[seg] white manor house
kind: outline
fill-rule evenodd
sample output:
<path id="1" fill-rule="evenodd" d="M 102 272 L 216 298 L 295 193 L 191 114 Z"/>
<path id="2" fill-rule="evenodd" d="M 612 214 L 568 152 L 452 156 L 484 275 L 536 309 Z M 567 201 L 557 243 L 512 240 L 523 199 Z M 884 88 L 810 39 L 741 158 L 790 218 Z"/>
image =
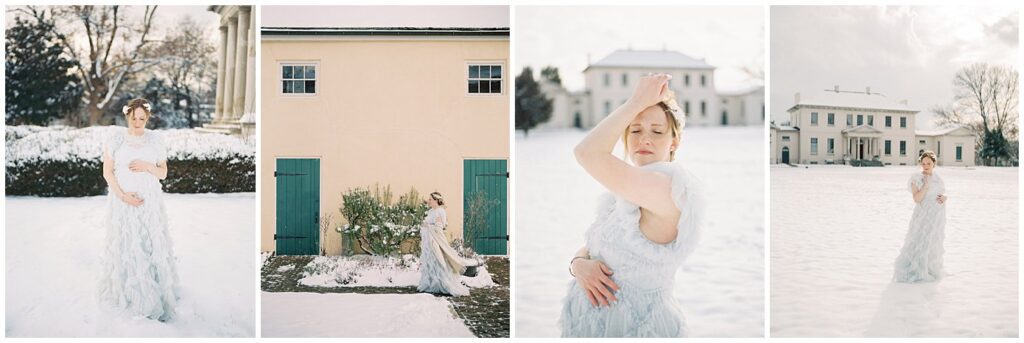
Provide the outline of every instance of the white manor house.
<path id="1" fill-rule="evenodd" d="M 833 90 L 826 90 L 802 97 L 800 93 L 795 94 L 794 105 L 786 111 L 790 114 L 790 122 L 783 125 L 770 124 L 771 164 L 850 164 L 855 166 L 864 165 L 916 165 L 919 154 L 929 150 L 934 151 L 938 158 L 937 164 L 941 166 L 975 166 L 975 134 L 966 128 L 958 127 L 928 131 L 915 129 L 915 116 L 919 111 L 909 107 L 906 101 L 893 101 L 869 88 L 862 92 L 841 90 L 836 85 Z"/>
<path id="2" fill-rule="evenodd" d="M 630 97 L 640 77 L 649 73 L 666 73 L 674 76 L 668 86 L 677 94 L 677 102 L 686 114 L 686 126 L 737 125 L 763 125 L 765 112 L 764 87 L 760 85 L 752 85 L 741 89 L 723 90 L 716 88 L 714 76 L 715 67 L 699 59 L 671 50 L 629 50 L 617 50 L 595 63 L 589 63 L 584 71 L 585 87 L 582 91 L 569 92 L 560 84 L 552 82 L 541 77 L 538 81 L 542 93 L 552 100 L 552 115 L 548 122 L 540 124 L 538 128 L 591 128 Z"/>

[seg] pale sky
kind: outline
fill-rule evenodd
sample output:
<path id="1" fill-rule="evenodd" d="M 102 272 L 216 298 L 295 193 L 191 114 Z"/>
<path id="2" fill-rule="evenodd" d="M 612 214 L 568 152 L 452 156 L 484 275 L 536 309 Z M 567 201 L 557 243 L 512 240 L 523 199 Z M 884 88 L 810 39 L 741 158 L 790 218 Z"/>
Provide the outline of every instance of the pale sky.
<path id="1" fill-rule="evenodd" d="M 756 66 L 764 70 L 764 6 L 739 6 L 717 7 L 687 6 L 580 6 L 565 7 L 545 6 L 516 6 L 516 23 L 513 30 L 516 49 L 516 75 L 527 65 L 539 74 L 539 70 L 548 65 L 558 67 L 564 84 L 569 91 L 581 90 L 584 84 L 582 71 L 588 64 L 588 53 L 592 62 L 596 62 L 616 50 L 630 48 L 638 50 L 674 50 L 696 58 L 705 58 L 709 64 L 718 67 L 714 80 L 720 90 L 741 88 L 749 84 L 746 76 L 739 68 Z"/>
<path id="2" fill-rule="evenodd" d="M 503 6 L 262 6 L 262 27 L 269 27 L 509 27 L 509 6 Z"/>
<path id="3" fill-rule="evenodd" d="M 178 22 L 184 17 L 189 16 L 201 26 L 205 26 L 211 41 L 216 45 L 219 40 L 219 16 L 215 13 L 207 10 L 208 6 L 158 6 L 154 16 L 154 36 L 159 37 L 167 30 L 176 27 Z M 128 16 L 134 24 L 139 22 L 144 10 L 144 6 L 122 6 L 121 8 Z M 4 27 L 12 25 L 15 14 L 11 10 L 21 6 L 6 6 L 7 12 L 5 16 L 6 22 Z M 77 23 L 74 29 L 79 30 L 81 25 Z M 26 17 L 24 14 L 17 14 Z"/>
<path id="4" fill-rule="evenodd" d="M 918 128 L 932 128 L 933 113 L 929 111 L 932 106 L 951 103 L 953 95 L 952 79 L 959 68 L 975 62 L 1016 66 L 1018 56 L 1018 13 L 1013 7 L 945 6 L 914 7 L 792 6 L 771 6 L 770 118 L 779 123 L 790 120 L 786 110 L 794 104 L 794 93 L 810 94 L 839 85 L 841 89 L 862 91 L 867 87 L 897 101 L 905 99 L 912 108 L 922 110 L 917 119 Z"/>

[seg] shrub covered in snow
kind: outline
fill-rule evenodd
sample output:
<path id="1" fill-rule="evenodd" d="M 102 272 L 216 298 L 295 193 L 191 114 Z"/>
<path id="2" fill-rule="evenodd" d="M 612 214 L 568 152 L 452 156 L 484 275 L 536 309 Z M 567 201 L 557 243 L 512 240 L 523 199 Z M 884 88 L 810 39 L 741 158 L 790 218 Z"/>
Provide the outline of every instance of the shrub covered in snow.
<path id="1" fill-rule="evenodd" d="M 5 133 L 6 151 L 6 195 L 66 196 L 88 196 L 106 194 L 106 184 L 102 175 L 102 147 L 105 140 L 123 127 L 101 126 L 78 129 L 65 127 L 8 126 Z M 168 177 L 162 182 L 167 193 L 204 193 L 255 192 L 255 145 L 235 137 L 217 134 L 200 133 L 190 129 L 156 131 L 164 136 L 168 151 Z"/>
<path id="2" fill-rule="evenodd" d="M 340 211 L 348 223 L 337 229 L 343 236 L 343 241 L 355 241 L 362 252 L 378 255 L 395 255 L 401 252 L 403 243 L 412 242 L 410 251 L 418 247 L 414 242 L 419 232 L 419 224 L 425 215 L 428 207 L 421 200 L 418 192 L 414 189 L 399 197 L 398 201 L 394 202 L 390 187 L 377 185 L 372 193 L 368 188 L 351 189 L 342 194 L 343 202 Z"/>

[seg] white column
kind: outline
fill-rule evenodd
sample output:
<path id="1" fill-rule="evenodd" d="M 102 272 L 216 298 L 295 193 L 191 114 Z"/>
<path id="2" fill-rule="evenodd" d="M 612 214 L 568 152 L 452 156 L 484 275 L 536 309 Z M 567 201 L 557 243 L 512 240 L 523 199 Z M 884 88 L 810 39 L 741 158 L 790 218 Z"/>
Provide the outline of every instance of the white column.
<path id="1" fill-rule="evenodd" d="M 226 55 L 227 51 L 226 47 L 227 43 L 227 31 L 228 29 L 226 25 L 219 26 L 220 36 L 218 55 L 218 70 L 216 84 L 215 112 L 213 122 L 220 122 L 222 119 L 224 111 L 224 91 L 225 83 L 224 81 L 226 69 Z"/>
<path id="2" fill-rule="evenodd" d="M 250 14 L 248 38 L 247 40 L 248 50 L 246 74 L 246 81 L 244 107 L 244 113 L 246 114 L 253 113 L 255 109 L 255 59 L 256 53 L 255 36 L 255 32 L 257 29 L 255 26 L 255 11 L 250 9 Z"/>
<path id="3" fill-rule="evenodd" d="M 227 38 L 228 38 L 226 46 L 227 50 L 226 57 L 226 69 L 224 81 L 224 100 L 223 105 L 224 111 L 224 115 L 222 115 L 221 122 L 225 122 L 230 121 L 232 117 L 234 86 L 234 82 L 236 70 L 236 55 L 237 21 L 229 17 L 228 22 Z"/>
<path id="4" fill-rule="evenodd" d="M 245 104 L 244 102 L 246 82 L 245 75 L 247 68 L 248 43 L 247 45 L 249 22 L 249 15 L 250 11 L 248 6 L 238 6 L 237 23 L 237 30 L 235 60 L 235 69 L 233 93 L 233 104 L 231 120 L 233 122 L 237 121 L 242 115 Z"/>

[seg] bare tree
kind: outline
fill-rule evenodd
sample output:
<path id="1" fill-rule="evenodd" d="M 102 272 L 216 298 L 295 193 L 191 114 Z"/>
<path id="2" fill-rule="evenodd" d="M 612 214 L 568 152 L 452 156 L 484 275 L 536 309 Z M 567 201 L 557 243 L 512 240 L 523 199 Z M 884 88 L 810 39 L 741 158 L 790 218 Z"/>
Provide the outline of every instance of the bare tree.
<path id="1" fill-rule="evenodd" d="M 171 112 L 181 114 L 187 122 L 188 127 L 198 126 L 199 117 L 194 116 L 200 112 L 200 106 L 212 93 L 216 75 L 215 47 L 203 30 L 191 17 L 185 17 L 177 24 L 176 28 L 169 33 L 166 38 L 155 50 L 157 55 L 162 56 L 156 68 L 166 77 L 170 84 L 170 88 L 174 94 Z"/>
<path id="2" fill-rule="evenodd" d="M 934 107 L 933 111 L 937 114 L 935 121 L 940 126 L 958 125 L 968 128 L 979 135 L 976 142 L 980 148 L 979 157 L 983 158 L 987 164 L 998 164 L 1001 158 L 1016 158 L 1016 149 L 1011 149 L 1005 146 L 989 146 L 995 144 L 1002 145 L 1015 143 L 1018 139 L 1018 72 L 1011 67 L 984 63 L 976 63 L 960 69 L 955 76 L 953 82 L 955 95 L 952 104 Z"/>
<path id="3" fill-rule="evenodd" d="M 105 6 L 75 5 L 73 6 L 54 6 L 44 8 L 29 6 L 15 10 L 31 15 L 38 20 L 43 20 L 48 12 L 51 17 L 63 18 L 70 25 L 58 25 L 63 47 L 77 62 L 76 71 L 83 80 L 84 91 L 83 100 L 88 125 L 99 124 L 104 114 L 111 105 L 110 101 L 125 79 L 154 64 L 146 50 L 150 41 L 148 36 L 153 26 L 153 19 L 157 6 L 146 6 L 140 22 L 134 23 L 125 21 L 125 13 L 120 6 Z M 77 39 L 84 39 L 86 44 L 81 44 Z M 72 124 L 82 125 L 77 120 Z"/>

